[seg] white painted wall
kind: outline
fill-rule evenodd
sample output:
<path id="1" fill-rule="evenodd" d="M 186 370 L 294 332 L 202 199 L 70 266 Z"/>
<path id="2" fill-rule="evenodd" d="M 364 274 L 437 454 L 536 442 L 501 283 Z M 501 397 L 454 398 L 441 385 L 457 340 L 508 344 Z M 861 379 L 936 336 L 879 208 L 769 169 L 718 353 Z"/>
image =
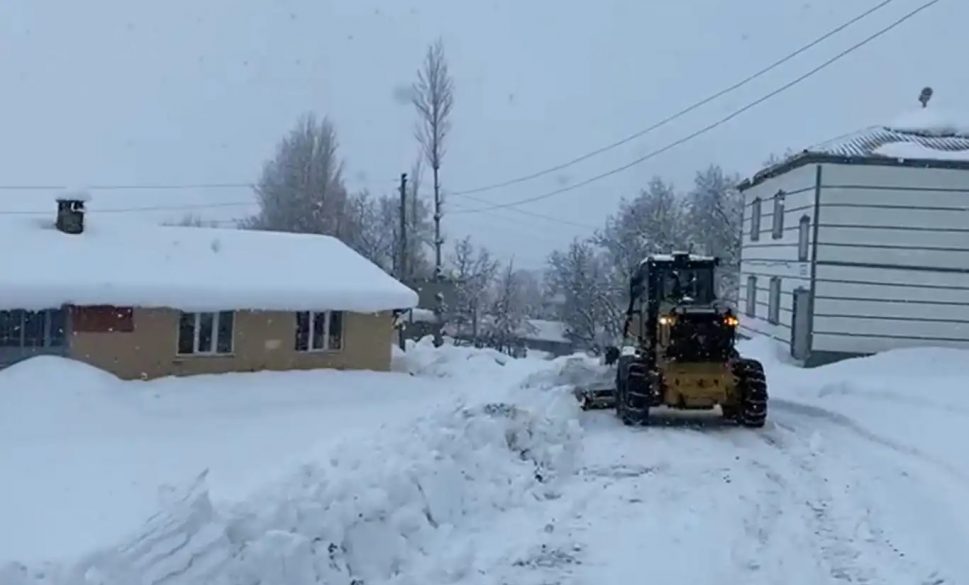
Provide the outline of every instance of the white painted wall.
<path id="1" fill-rule="evenodd" d="M 810 264 L 813 235 L 810 222 L 808 232 L 808 261 L 800 261 L 798 255 L 798 242 L 799 220 L 803 215 L 813 222 L 817 165 L 808 165 L 767 180 L 745 191 L 744 231 L 742 241 L 740 291 L 738 301 L 742 333 L 768 335 L 790 344 L 792 323 L 793 293 L 799 287 L 810 288 Z M 773 276 L 781 278 L 781 289 L 779 322 L 775 324 L 768 322 L 770 280 Z M 774 196 L 779 191 L 784 191 L 784 228 L 780 238 L 773 238 Z M 751 228 L 753 203 L 756 198 L 761 198 L 761 220 L 759 241 L 752 241 Z M 756 276 L 756 315 L 752 317 L 746 314 L 749 276 Z"/>
<path id="2" fill-rule="evenodd" d="M 827 165 L 823 166 L 820 204 L 813 350 L 854 353 L 871 353 L 901 347 L 938 346 L 969 348 L 969 170 L 863 165 Z"/>

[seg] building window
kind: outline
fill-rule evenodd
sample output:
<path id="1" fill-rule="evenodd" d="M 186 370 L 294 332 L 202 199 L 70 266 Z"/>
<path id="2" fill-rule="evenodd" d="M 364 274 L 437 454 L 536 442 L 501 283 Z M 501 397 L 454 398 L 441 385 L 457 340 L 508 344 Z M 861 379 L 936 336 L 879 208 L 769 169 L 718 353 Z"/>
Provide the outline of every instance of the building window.
<path id="1" fill-rule="evenodd" d="M 758 241 L 760 236 L 761 216 L 761 198 L 755 198 L 752 203 L 751 217 L 750 236 L 751 241 Z"/>
<path id="2" fill-rule="evenodd" d="M 66 338 L 66 311 L 62 309 L 36 311 L 16 310 L 0 311 L 0 347 L 11 348 L 41 348 L 64 347 Z"/>
<path id="3" fill-rule="evenodd" d="M 809 243 L 810 217 L 804 214 L 799 221 L 798 242 L 798 259 L 803 262 L 808 260 L 809 254 Z"/>
<path id="4" fill-rule="evenodd" d="M 772 230 L 772 239 L 780 239 L 783 237 L 785 212 L 785 194 L 782 190 L 775 194 L 773 201 Z"/>
<path id="5" fill-rule="evenodd" d="M 234 311 L 223 311 L 221 312 L 182 313 L 179 320 L 178 353 L 184 355 L 206 355 L 229 354 L 233 351 Z"/>
<path id="6" fill-rule="evenodd" d="M 757 281 L 757 276 L 748 276 L 747 280 L 746 301 L 746 315 L 750 317 L 755 317 L 756 315 Z"/>
<path id="7" fill-rule="evenodd" d="M 296 313 L 296 324 L 295 349 L 302 352 L 319 351 L 334 351 L 342 349 L 343 341 L 343 313 L 338 311 L 311 312 L 305 311 Z"/>
<path id="8" fill-rule="evenodd" d="M 769 314 L 769 322 L 773 324 L 778 324 L 780 320 L 781 279 L 778 277 L 772 277 L 770 281 Z"/>

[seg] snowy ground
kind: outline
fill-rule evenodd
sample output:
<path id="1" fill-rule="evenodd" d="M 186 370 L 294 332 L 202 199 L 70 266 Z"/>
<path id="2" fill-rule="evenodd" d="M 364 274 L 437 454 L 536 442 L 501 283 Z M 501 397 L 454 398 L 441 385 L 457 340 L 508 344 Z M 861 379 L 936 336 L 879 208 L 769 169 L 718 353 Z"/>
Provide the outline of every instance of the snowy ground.
<path id="1" fill-rule="evenodd" d="M 768 426 L 758 431 L 723 425 L 715 415 L 658 414 L 655 427 L 626 429 L 608 412 L 580 413 L 567 390 L 584 371 L 580 361 L 509 360 L 491 352 L 461 348 L 418 348 L 397 364 L 409 373 L 375 374 L 326 373 L 275 374 L 122 384 L 82 367 L 30 362 L 0 375 L 0 565 L 1 583 L 59 585 L 352 583 L 577 583 L 830 583 L 969 584 L 969 387 L 965 353 L 930 350 L 899 352 L 808 371 L 788 366 L 768 343 L 751 342 L 743 350 L 765 362 L 773 398 Z"/>

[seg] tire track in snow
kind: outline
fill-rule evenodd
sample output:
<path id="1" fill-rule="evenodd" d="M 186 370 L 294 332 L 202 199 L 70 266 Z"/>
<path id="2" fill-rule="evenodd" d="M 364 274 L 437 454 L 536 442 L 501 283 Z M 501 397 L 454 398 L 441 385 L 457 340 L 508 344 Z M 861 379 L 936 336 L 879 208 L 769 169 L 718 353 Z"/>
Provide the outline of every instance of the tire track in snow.
<path id="1" fill-rule="evenodd" d="M 819 539 L 818 550 L 822 553 L 821 560 L 829 566 L 831 576 L 840 581 L 855 583 L 886 583 L 895 581 L 923 585 L 938 585 L 950 582 L 939 576 L 939 571 L 918 561 L 899 547 L 879 520 L 879 513 L 885 512 L 874 507 L 865 485 L 879 481 L 877 475 L 856 461 L 849 461 L 845 454 L 852 451 L 845 449 L 823 450 L 816 425 L 809 428 L 796 424 L 782 424 L 783 432 L 795 440 L 789 442 L 792 447 L 782 451 L 800 469 L 798 486 L 811 485 L 805 500 L 815 532 Z M 836 413 L 820 414 L 813 410 L 807 410 L 808 417 L 822 418 L 834 427 L 851 431 L 852 435 L 868 440 L 871 434 Z M 876 440 L 876 444 L 896 452 L 891 442 Z M 812 433 L 805 446 L 802 436 L 807 431 Z M 795 408 L 790 412 L 805 413 Z"/>
<path id="2" fill-rule="evenodd" d="M 960 485 L 969 486 L 969 475 L 947 463 L 912 446 L 902 444 L 872 432 L 865 428 L 858 422 L 845 415 L 820 407 L 793 401 L 775 398 L 770 400 L 773 408 L 817 419 L 822 419 L 839 426 L 870 442 L 900 454 L 915 458 L 922 462 L 929 463 L 959 482 Z"/>

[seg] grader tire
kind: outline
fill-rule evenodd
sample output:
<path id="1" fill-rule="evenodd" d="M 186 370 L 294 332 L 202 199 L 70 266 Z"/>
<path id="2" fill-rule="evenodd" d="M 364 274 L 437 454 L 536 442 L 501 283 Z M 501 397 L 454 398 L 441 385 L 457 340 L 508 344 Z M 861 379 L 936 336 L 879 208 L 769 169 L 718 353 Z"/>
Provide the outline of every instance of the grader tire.
<path id="1" fill-rule="evenodd" d="M 616 412 L 621 421 L 628 426 L 644 425 L 648 422 L 649 402 L 634 394 L 639 394 L 648 389 L 648 381 L 644 367 L 633 359 L 624 357 L 620 358 L 617 376 Z"/>
<path id="2" fill-rule="evenodd" d="M 768 397 L 766 378 L 763 367 L 757 360 L 743 359 L 736 362 L 734 373 L 738 380 L 741 401 L 739 411 L 736 416 L 738 421 L 742 426 L 750 428 L 762 428 L 766 422 Z"/>

